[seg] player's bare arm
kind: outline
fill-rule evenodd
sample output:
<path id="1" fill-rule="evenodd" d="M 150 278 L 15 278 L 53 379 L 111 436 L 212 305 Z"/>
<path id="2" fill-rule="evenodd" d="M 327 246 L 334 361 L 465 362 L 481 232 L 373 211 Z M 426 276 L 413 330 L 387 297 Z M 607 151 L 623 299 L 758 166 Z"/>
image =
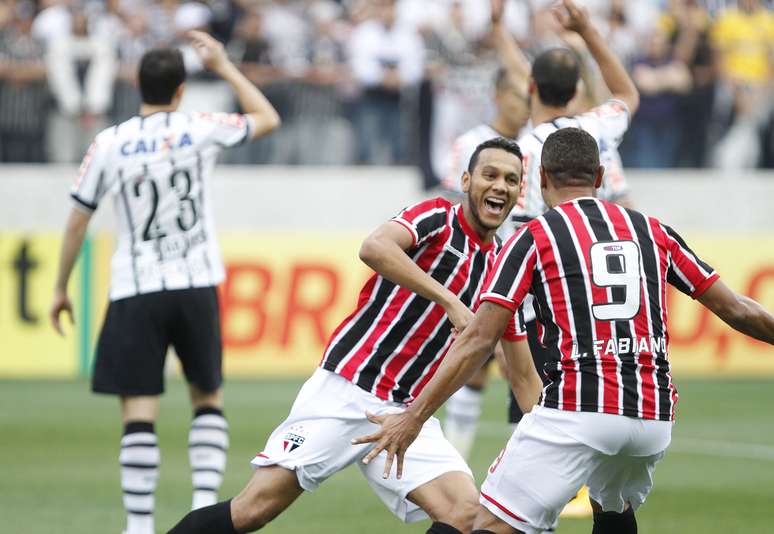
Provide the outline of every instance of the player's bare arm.
<path id="1" fill-rule="evenodd" d="M 62 244 L 53 301 L 50 311 L 50 319 L 54 328 L 60 335 L 64 335 L 60 319 L 61 312 L 65 312 L 69 315 L 71 324 L 74 324 L 72 305 L 67 292 L 67 285 L 75 263 L 81 248 L 92 213 L 73 207 L 68 218 Z"/>
<path id="2" fill-rule="evenodd" d="M 495 356 L 503 359 L 500 367 L 504 372 L 522 413 L 529 413 L 538 401 L 543 385 L 534 363 L 528 344 L 524 341 L 507 341 L 503 338 L 495 351 Z M 498 352 L 503 353 L 498 356 Z"/>
<path id="3" fill-rule="evenodd" d="M 413 245 L 413 239 L 409 231 L 399 224 L 389 220 L 380 226 L 363 241 L 359 253 L 360 259 L 373 270 L 387 279 L 417 294 L 442 306 L 457 331 L 463 331 L 473 317 L 472 312 L 451 292 L 416 265 L 406 253 Z"/>
<path id="4" fill-rule="evenodd" d="M 236 95 L 240 105 L 245 114 L 253 120 L 254 126 L 251 139 L 262 136 L 277 128 L 280 124 L 280 117 L 274 108 L 256 86 L 245 77 L 229 59 L 224 48 L 223 44 L 204 32 L 192 31 L 188 33 L 194 48 L 207 68 L 218 75 L 230 84 Z"/>
<path id="5" fill-rule="evenodd" d="M 492 30 L 495 46 L 506 69 L 514 81 L 521 82 L 529 78 L 531 70 L 531 65 L 516 42 L 515 38 L 508 30 L 505 25 L 503 19 L 505 4 L 505 0 L 491 0 L 491 16 Z"/>
<path id="6" fill-rule="evenodd" d="M 562 5 L 554 11 L 559 22 L 566 30 L 578 33 L 583 39 L 591 54 L 598 65 L 603 78 L 613 98 L 623 101 L 627 106 L 631 115 L 635 113 L 639 105 L 639 94 L 633 82 L 620 61 L 591 22 L 587 11 L 577 5 L 571 0 L 563 0 Z"/>
<path id="7" fill-rule="evenodd" d="M 380 430 L 372 434 L 354 439 L 352 444 L 376 443 L 375 447 L 364 457 L 363 462 L 367 463 L 383 451 L 387 451 L 387 460 L 383 477 L 388 478 L 394 461 L 397 460 L 397 478 L 401 478 L 403 470 L 403 458 L 408 447 L 417 437 L 423 425 L 452 394 L 468 381 L 495 349 L 496 344 L 501 338 L 512 316 L 511 310 L 499 305 L 484 302 L 464 332 L 455 340 L 436 373 L 409 408 L 402 413 L 379 416 L 368 414 L 369 421 L 381 425 Z"/>
<path id="8" fill-rule="evenodd" d="M 734 292 L 719 279 L 698 298 L 699 302 L 706 307 L 730 326 L 738 331 L 761 341 L 774 345 L 774 316 L 753 299 Z"/>

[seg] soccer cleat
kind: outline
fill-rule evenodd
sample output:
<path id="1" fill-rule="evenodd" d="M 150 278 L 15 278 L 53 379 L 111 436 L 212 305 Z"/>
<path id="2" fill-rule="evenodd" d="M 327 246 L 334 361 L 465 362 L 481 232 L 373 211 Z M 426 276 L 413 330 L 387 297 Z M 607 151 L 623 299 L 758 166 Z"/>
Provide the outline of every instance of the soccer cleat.
<path id="1" fill-rule="evenodd" d="M 588 487 L 584 485 L 570 502 L 565 506 L 560 515 L 560 517 L 567 518 L 582 518 L 591 517 L 593 512 L 590 504 Z"/>

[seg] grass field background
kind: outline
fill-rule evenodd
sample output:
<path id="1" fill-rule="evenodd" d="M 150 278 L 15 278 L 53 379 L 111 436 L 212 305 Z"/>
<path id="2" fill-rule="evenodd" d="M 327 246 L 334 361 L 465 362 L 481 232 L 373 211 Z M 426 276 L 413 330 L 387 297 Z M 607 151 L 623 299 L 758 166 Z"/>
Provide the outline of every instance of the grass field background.
<path id="1" fill-rule="evenodd" d="M 124 526 L 117 461 L 121 430 L 116 399 L 89 394 L 87 382 L 15 381 L 0 381 L 0 531 L 4 533 L 40 533 L 119 534 Z M 774 381 L 715 381 L 683 380 L 679 382 L 681 397 L 673 444 L 656 471 L 655 491 L 638 515 L 641 533 L 774 533 Z M 326 482 L 315 494 L 301 496 L 297 504 L 263 531 L 285 534 L 423 533 L 428 523 L 405 526 L 395 519 L 372 493 L 353 466 Z M 231 496 L 240 490 L 252 472 L 248 463 L 261 448 L 271 430 L 285 418 L 301 381 L 231 381 L 226 385 L 226 411 L 231 427 L 231 447 L 222 496 Z M 157 494 L 157 531 L 166 532 L 186 511 L 190 503 L 190 480 L 186 442 L 190 415 L 184 383 L 172 380 L 162 403 L 162 413 L 157 427 L 162 456 L 161 476 Z M 471 464 L 479 482 L 510 434 L 505 423 L 505 383 L 498 381 L 487 390 L 482 427 Z M 557 531 L 561 534 L 591 532 L 591 520 L 564 520 Z"/>

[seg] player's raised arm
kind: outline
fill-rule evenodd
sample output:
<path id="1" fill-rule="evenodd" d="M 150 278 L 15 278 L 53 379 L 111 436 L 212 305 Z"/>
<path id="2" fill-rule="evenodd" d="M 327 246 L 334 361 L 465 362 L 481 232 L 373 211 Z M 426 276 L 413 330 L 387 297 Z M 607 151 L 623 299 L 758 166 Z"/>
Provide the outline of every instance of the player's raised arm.
<path id="1" fill-rule="evenodd" d="M 251 118 L 254 123 L 251 139 L 262 136 L 278 127 L 281 121 L 278 113 L 257 87 L 245 77 L 227 57 L 223 44 L 204 32 L 192 31 L 188 33 L 194 47 L 205 66 L 229 83 L 236 94 L 238 101 L 245 114 Z"/>
<path id="2" fill-rule="evenodd" d="M 492 32 L 496 49 L 507 72 L 516 81 L 521 82 L 529 78 L 531 70 L 531 65 L 519 47 L 513 35 L 509 32 L 504 23 L 503 18 L 505 6 L 505 0 L 491 0 L 491 14 Z"/>
<path id="3" fill-rule="evenodd" d="M 754 300 L 746 296 L 740 295 L 734 292 L 718 278 L 697 300 L 734 329 L 754 338 L 774 345 L 774 316 Z"/>
<path id="4" fill-rule="evenodd" d="M 588 13 L 585 9 L 578 6 L 571 0 L 563 0 L 562 5 L 555 10 L 556 15 L 561 25 L 567 30 L 576 32 L 583 38 L 591 54 L 597 63 L 603 78 L 613 98 L 623 101 L 627 106 L 631 116 L 635 113 L 639 105 L 639 94 L 633 82 L 620 61 L 607 44 L 604 39 L 590 21 Z"/>
<path id="5" fill-rule="evenodd" d="M 50 311 L 50 319 L 54 329 L 61 335 L 65 335 L 59 319 L 62 312 L 68 313 L 71 323 L 74 323 L 72 305 L 67 292 L 68 282 L 76 260 L 79 254 L 92 213 L 73 207 L 71 211 L 67 222 L 62 244 L 53 301 Z"/>
<path id="6" fill-rule="evenodd" d="M 442 306 L 456 329 L 462 332 L 474 314 L 450 291 L 417 265 L 405 252 L 416 244 L 414 235 L 403 225 L 393 220 L 383 224 L 365 239 L 360 248 L 359 256 L 362 261 L 376 272 L 391 281 L 417 294 Z M 445 213 L 442 218 L 445 222 Z"/>

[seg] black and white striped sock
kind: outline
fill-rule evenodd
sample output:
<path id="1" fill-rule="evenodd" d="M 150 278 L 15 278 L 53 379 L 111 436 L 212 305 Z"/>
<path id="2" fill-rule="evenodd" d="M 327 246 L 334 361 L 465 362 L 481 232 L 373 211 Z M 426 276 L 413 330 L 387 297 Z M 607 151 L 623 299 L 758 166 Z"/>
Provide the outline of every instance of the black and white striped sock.
<path id="1" fill-rule="evenodd" d="M 124 507 L 127 514 L 127 526 L 124 534 L 154 534 L 154 524 L 155 492 L 159 474 L 160 454 L 153 422 L 128 422 L 125 426 L 124 434 L 121 441 L 121 450 L 119 458 L 121 469 L 121 481 Z"/>
<path id="2" fill-rule="evenodd" d="M 229 443 L 228 430 L 228 424 L 220 408 L 207 407 L 196 410 L 189 435 L 189 456 L 192 472 L 193 493 L 192 502 L 192 510 L 215 504 L 217 500 L 217 492 L 222 482 L 226 464 Z"/>

